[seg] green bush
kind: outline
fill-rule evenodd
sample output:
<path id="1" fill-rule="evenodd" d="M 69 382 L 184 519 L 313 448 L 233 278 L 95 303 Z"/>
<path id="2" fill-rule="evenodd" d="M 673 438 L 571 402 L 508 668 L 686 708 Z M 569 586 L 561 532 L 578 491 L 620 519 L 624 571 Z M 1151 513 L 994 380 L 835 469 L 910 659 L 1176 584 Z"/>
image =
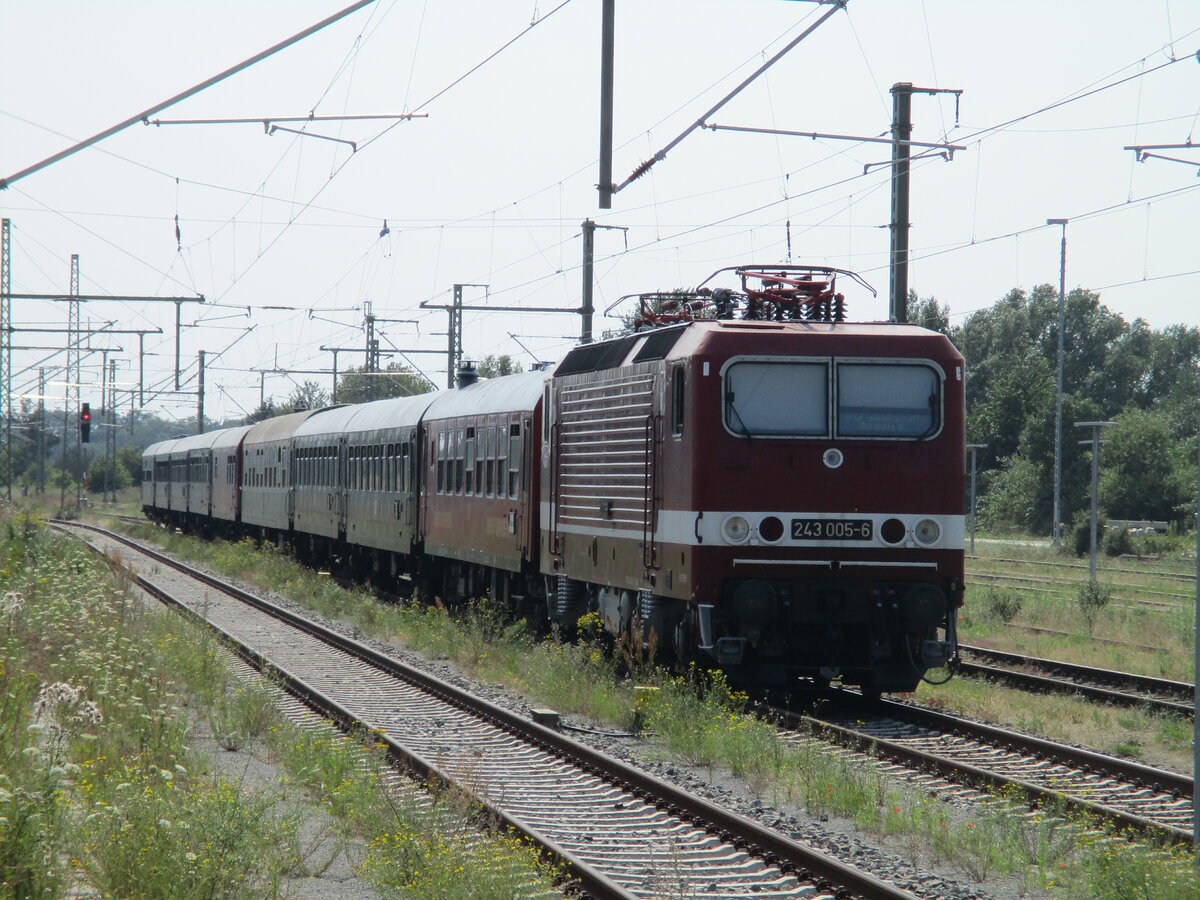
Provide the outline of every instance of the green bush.
<path id="1" fill-rule="evenodd" d="M 1135 552 L 1133 540 L 1129 530 L 1125 528 L 1115 528 L 1109 527 L 1104 529 L 1102 544 L 1103 552 L 1110 557 L 1115 557 L 1123 555 L 1131 555 Z"/>
<path id="2" fill-rule="evenodd" d="M 1078 591 L 1077 601 L 1088 628 L 1089 634 L 1093 630 L 1095 621 L 1101 610 L 1111 601 L 1113 592 L 1111 586 L 1101 584 L 1095 581 L 1083 582 Z"/>
<path id="3" fill-rule="evenodd" d="M 1010 623 L 1019 613 L 1023 603 L 1023 597 L 1014 589 L 989 585 L 979 601 L 979 609 L 981 617 L 988 621 L 995 622 Z"/>
<path id="4" fill-rule="evenodd" d="M 1071 525 L 1071 543 L 1077 557 L 1089 556 L 1090 550 L 1090 510 L 1081 510 L 1073 517 Z M 1106 527 L 1105 517 L 1100 513 L 1097 518 L 1097 550 L 1102 545 Z"/>

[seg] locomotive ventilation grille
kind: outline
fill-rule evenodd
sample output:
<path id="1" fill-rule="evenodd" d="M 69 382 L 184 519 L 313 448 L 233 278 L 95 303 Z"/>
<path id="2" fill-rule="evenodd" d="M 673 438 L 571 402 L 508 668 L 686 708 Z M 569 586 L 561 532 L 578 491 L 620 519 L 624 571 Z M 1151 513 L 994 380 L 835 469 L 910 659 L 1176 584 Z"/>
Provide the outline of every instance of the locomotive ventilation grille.
<path id="1" fill-rule="evenodd" d="M 653 440 L 653 373 L 625 373 L 616 377 L 588 376 L 586 381 L 563 389 L 560 395 L 558 430 L 558 518 L 562 524 L 591 525 L 605 523 L 615 528 L 645 527 L 651 506 L 650 499 Z"/>

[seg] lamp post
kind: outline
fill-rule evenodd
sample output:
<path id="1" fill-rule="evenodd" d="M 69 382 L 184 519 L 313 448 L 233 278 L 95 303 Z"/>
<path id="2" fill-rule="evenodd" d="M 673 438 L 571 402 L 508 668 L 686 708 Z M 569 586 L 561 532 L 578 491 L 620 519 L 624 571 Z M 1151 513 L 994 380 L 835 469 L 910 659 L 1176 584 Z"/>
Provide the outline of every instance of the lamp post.
<path id="1" fill-rule="evenodd" d="M 1098 515 L 1098 481 L 1100 449 L 1102 442 L 1099 437 L 1101 429 L 1107 427 L 1116 427 L 1117 422 L 1101 421 L 1075 423 L 1076 427 L 1092 428 L 1092 439 L 1079 443 L 1092 445 L 1091 476 L 1090 537 L 1090 562 L 1089 567 L 1090 581 L 1094 582 L 1096 578 L 1096 558 Z"/>
<path id="2" fill-rule="evenodd" d="M 1047 225 L 1059 225 L 1062 229 L 1060 256 L 1060 273 L 1058 303 L 1056 402 L 1055 407 L 1055 463 L 1053 505 L 1052 544 L 1057 547 L 1061 541 L 1061 509 L 1063 417 L 1064 363 L 1066 235 L 1067 218 L 1051 218 L 1046 220 Z"/>
<path id="3" fill-rule="evenodd" d="M 973 557 L 975 553 L 976 507 L 976 451 L 988 447 L 984 444 L 967 444 L 966 446 L 970 453 L 971 466 L 970 481 L 970 553 Z"/>

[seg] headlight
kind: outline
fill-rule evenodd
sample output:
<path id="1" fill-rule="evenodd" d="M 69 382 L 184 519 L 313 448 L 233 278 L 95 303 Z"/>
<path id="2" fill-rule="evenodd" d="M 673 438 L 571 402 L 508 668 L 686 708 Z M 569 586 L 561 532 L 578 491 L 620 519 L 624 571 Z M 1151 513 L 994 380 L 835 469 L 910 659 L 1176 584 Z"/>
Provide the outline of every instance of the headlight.
<path id="1" fill-rule="evenodd" d="M 938 522 L 932 519 L 926 518 L 918 521 L 914 527 L 913 531 L 913 535 L 916 542 L 924 546 L 930 546 L 938 542 L 941 536 L 941 528 Z"/>
<path id="2" fill-rule="evenodd" d="M 750 527 L 748 522 L 744 517 L 735 515 L 727 518 L 722 525 L 722 532 L 725 538 L 729 543 L 738 544 L 743 542 L 748 538 L 750 531 Z"/>

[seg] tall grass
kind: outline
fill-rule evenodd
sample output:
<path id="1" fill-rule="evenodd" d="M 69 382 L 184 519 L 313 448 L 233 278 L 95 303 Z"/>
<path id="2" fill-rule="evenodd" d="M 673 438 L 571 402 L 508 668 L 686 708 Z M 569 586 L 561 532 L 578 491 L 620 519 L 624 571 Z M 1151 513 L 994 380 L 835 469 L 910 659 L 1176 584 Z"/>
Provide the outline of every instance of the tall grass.
<path id="1" fill-rule="evenodd" d="M 233 749 L 269 739 L 279 756 L 303 760 L 297 779 L 312 784 L 331 811 L 342 810 L 348 784 L 375 784 L 375 808 L 359 804 L 343 828 L 373 842 L 383 829 L 398 837 L 372 851 L 364 869 L 389 897 L 541 897 L 549 891 L 550 880 L 528 850 L 504 837 L 485 838 L 482 855 L 474 856 L 479 839 L 464 824 L 475 810 L 465 810 L 432 854 L 425 838 L 405 840 L 405 828 L 432 827 L 432 819 L 396 816 L 396 803 L 379 792 L 387 776 L 358 742 L 326 733 L 330 749 L 322 757 L 310 753 L 313 738 L 307 730 L 280 728 L 273 691 L 232 678 L 224 653 L 207 633 L 162 608 L 145 606 L 77 541 L 47 531 L 33 518 L 0 519 L 0 900 L 50 900 L 83 894 L 138 900 L 232 900 L 282 897 L 290 878 L 306 875 L 306 850 L 298 839 L 308 803 L 286 797 L 281 789 L 254 790 L 211 773 L 206 760 L 189 750 L 193 723 L 208 722 L 220 744 Z M 404 887 L 373 873 L 393 865 L 393 856 L 430 860 L 408 871 L 410 884 Z M 337 784 L 310 778 L 315 760 L 339 757 Z"/>

